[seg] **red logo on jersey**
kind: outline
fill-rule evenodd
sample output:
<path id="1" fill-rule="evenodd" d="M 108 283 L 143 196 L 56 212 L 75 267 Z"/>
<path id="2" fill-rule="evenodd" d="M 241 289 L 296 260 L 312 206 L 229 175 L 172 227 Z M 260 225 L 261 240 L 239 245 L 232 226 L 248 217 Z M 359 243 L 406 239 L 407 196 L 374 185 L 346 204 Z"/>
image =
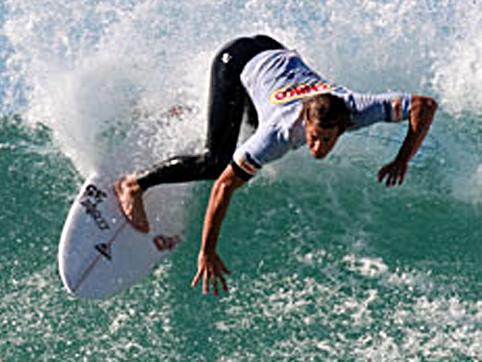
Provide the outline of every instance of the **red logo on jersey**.
<path id="1" fill-rule="evenodd" d="M 274 104 L 283 104 L 299 99 L 309 96 L 314 96 L 312 95 L 327 93 L 337 88 L 335 84 L 320 81 L 313 84 L 295 84 L 275 90 L 270 97 L 270 101 Z"/>

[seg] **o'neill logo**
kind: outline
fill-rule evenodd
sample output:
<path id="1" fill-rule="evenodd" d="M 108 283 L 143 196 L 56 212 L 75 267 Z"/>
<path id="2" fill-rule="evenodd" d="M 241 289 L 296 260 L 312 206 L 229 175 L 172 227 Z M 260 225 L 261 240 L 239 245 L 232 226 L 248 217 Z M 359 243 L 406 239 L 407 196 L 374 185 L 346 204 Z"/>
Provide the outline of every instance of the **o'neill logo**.
<path id="1" fill-rule="evenodd" d="M 274 104 L 283 104 L 288 103 L 295 100 L 314 95 L 319 94 L 328 93 L 332 91 L 343 92 L 343 88 L 331 83 L 324 81 L 320 81 L 310 84 L 294 84 L 275 90 L 270 97 L 270 102 Z"/>
<path id="2" fill-rule="evenodd" d="M 91 216 L 97 226 L 101 230 L 106 230 L 110 228 L 108 222 L 103 216 L 101 212 L 97 209 L 97 205 L 103 202 L 104 199 L 107 198 L 107 194 L 103 191 L 94 185 L 90 184 L 86 187 L 85 191 L 80 200 L 81 205 L 85 208 L 86 213 Z"/>

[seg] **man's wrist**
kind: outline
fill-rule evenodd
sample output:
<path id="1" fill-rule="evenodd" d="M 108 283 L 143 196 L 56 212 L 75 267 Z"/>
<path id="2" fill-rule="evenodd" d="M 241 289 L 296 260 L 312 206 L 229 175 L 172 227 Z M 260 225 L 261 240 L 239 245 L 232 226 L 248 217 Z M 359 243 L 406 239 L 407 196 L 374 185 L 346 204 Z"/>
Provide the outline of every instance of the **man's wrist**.
<path id="1" fill-rule="evenodd" d="M 406 164 L 410 161 L 410 154 L 407 154 L 407 152 L 400 152 L 396 157 L 394 161 L 397 163 Z"/>
<path id="2" fill-rule="evenodd" d="M 202 245 L 200 249 L 200 253 L 203 254 L 211 254 L 215 252 L 215 246 L 209 245 Z"/>

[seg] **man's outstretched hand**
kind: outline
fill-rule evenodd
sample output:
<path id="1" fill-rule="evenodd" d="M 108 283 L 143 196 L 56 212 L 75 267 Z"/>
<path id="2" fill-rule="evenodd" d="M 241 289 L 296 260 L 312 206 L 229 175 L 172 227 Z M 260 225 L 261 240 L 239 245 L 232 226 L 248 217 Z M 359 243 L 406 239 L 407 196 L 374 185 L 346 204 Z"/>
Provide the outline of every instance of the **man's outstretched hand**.
<path id="1" fill-rule="evenodd" d="M 228 293 L 228 287 L 225 278 L 223 274 L 231 274 L 215 251 L 209 253 L 201 251 L 198 257 L 198 269 L 196 274 L 192 281 L 192 287 L 196 286 L 202 277 L 202 290 L 203 294 L 209 294 L 209 284 L 212 284 L 214 295 L 219 296 L 218 282 L 220 282 L 225 293 Z"/>
<path id="2" fill-rule="evenodd" d="M 420 147 L 428 132 L 433 121 L 435 113 L 437 109 L 437 104 L 435 100 L 430 97 L 422 96 L 412 95 L 410 112 L 409 117 L 409 125 L 407 134 L 394 161 L 381 168 L 378 174 L 378 181 L 383 182 L 386 177 L 385 184 L 389 187 L 402 184 L 408 168 L 408 163 L 415 155 Z"/>
<path id="3" fill-rule="evenodd" d="M 386 177 L 385 183 L 387 187 L 391 187 L 396 185 L 400 185 L 404 182 L 404 178 L 408 168 L 408 164 L 406 162 L 394 160 L 388 164 L 381 168 L 378 174 L 378 181 L 382 183 Z"/>

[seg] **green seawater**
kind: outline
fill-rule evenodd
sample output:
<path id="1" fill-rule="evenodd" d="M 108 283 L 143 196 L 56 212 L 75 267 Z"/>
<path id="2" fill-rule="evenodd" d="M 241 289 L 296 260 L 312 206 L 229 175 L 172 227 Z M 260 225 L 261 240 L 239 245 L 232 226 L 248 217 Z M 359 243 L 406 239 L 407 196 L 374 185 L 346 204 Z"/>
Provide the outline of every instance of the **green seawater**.
<path id="1" fill-rule="evenodd" d="M 195 269 L 203 215 L 210 189 L 210 181 L 196 184 L 192 193 L 185 240 L 170 259 L 163 261 L 151 276 L 125 292 L 105 301 L 87 301 L 72 299 L 62 287 L 57 268 L 57 248 L 64 219 L 82 180 L 71 163 L 54 145 L 51 130 L 44 126 L 26 127 L 20 117 L 5 117 L 0 122 L 0 198 L 2 205 L 0 216 L 0 360 L 5 361 L 407 361 L 482 361 L 482 253 L 479 203 L 459 200 L 453 196 L 445 175 L 453 171 L 437 163 L 438 154 L 429 147 L 413 166 L 404 186 L 388 190 L 376 182 L 376 162 L 356 159 L 346 162 L 338 155 L 321 164 L 299 155 L 285 162 L 287 170 L 276 178 L 262 176 L 239 191 L 234 198 L 223 228 L 219 251 L 232 273 L 228 280 L 231 292 L 217 299 L 189 288 Z"/>

